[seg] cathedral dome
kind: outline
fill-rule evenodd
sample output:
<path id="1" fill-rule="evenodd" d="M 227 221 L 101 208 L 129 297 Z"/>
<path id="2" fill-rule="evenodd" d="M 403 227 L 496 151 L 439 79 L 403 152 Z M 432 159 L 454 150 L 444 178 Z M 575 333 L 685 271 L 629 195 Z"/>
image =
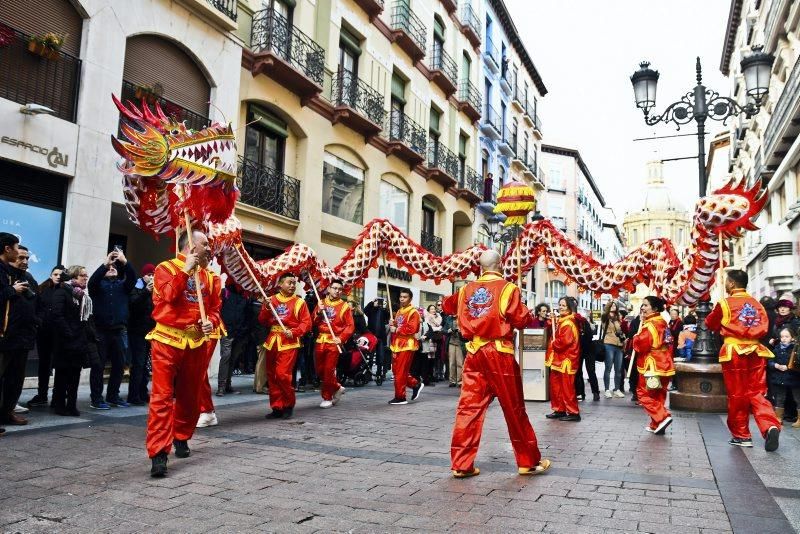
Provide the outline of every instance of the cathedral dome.
<path id="1" fill-rule="evenodd" d="M 643 211 L 677 211 L 682 212 L 686 211 L 685 206 L 677 199 L 673 196 L 664 181 L 663 174 L 663 163 L 660 161 L 652 161 L 647 164 L 647 170 L 648 174 L 643 206 Z"/>

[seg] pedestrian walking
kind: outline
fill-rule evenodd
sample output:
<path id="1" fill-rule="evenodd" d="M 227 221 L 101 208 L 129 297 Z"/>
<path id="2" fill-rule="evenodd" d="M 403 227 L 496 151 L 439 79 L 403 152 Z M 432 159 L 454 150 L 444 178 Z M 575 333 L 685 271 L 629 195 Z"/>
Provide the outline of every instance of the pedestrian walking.
<path id="1" fill-rule="evenodd" d="M 622 390 L 624 386 L 623 347 L 626 337 L 624 333 L 618 304 L 615 300 L 611 300 L 607 304 L 601 318 L 600 336 L 605 352 L 603 380 L 606 398 L 624 398 L 625 396 Z M 610 391 L 610 378 L 613 367 L 614 375 L 614 391 Z"/>

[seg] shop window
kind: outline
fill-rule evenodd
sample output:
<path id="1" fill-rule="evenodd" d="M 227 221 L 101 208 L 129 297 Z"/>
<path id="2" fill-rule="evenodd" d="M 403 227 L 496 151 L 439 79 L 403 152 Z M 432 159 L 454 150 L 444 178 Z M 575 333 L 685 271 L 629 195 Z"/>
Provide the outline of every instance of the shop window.
<path id="1" fill-rule="evenodd" d="M 325 151 L 323 167 L 323 187 L 322 208 L 323 212 L 361 225 L 363 221 L 363 195 L 365 174 L 364 170 Z"/>

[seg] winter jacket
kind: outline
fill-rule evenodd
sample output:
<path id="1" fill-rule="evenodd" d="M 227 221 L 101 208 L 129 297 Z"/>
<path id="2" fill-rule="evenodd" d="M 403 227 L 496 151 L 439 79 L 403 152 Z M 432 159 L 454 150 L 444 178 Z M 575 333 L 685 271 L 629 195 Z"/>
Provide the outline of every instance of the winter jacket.
<path id="1" fill-rule="evenodd" d="M 374 302 L 369 302 L 364 308 L 364 312 L 367 319 L 369 329 L 377 338 L 385 343 L 387 339 L 389 312 L 385 307 L 379 307 L 374 305 Z"/>
<path id="2" fill-rule="evenodd" d="M 37 315 L 37 306 L 38 296 L 35 290 L 38 284 L 29 273 L 7 265 L 7 272 L 12 278 L 12 284 L 19 280 L 24 280 L 28 282 L 28 289 L 13 297 L 10 301 L 4 337 L 0 338 L 0 350 L 32 350 L 35 345 L 37 331 L 41 321 Z"/>
<path id="3" fill-rule="evenodd" d="M 130 295 L 136 283 L 136 274 L 129 262 L 123 267 L 117 266 L 119 277 L 115 280 L 109 280 L 105 278 L 108 268 L 104 263 L 90 277 L 87 287 L 94 306 L 94 320 L 97 327 L 103 329 L 121 329 L 127 326 L 129 315 L 129 301 Z"/>
<path id="4" fill-rule="evenodd" d="M 129 301 L 128 331 L 130 334 L 143 336 L 155 327 L 155 322 L 152 318 L 153 304 L 151 291 L 148 290 L 143 279 L 139 279 L 130 294 Z"/>
<path id="5" fill-rule="evenodd" d="M 780 331 L 787 327 L 791 329 L 793 338 L 800 335 L 800 318 L 791 313 L 787 316 L 781 316 L 776 314 L 774 322 L 772 324 L 770 332 L 768 335 L 769 339 L 775 340 L 769 347 L 774 349 L 779 344 L 780 336 Z"/>
<path id="6" fill-rule="evenodd" d="M 237 338 L 246 336 L 248 332 L 249 322 L 248 314 L 250 310 L 247 299 L 234 289 L 226 287 L 222 291 L 222 301 L 221 314 L 223 323 L 229 337 L 233 338 Z"/>
<path id="7" fill-rule="evenodd" d="M 89 321 L 80 321 L 80 303 L 73 296 L 72 287 L 68 285 L 62 285 L 56 291 L 53 297 L 53 305 L 52 316 L 55 333 L 55 348 L 53 358 L 53 368 L 88 367 L 96 355 L 96 336 L 93 323 L 90 316 Z"/>
<path id="8" fill-rule="evenodd" d="M 768 369 L 772 372 L 768 373 L 770 384 L 774 386 L 783 386 L 793 388 L 800 388 L 800 372 L 790 370 L 780 371 L 774 367 L 777 365 L 787 365 L 789 361 L 792 351 L 796 349 L 796 343 L 791 343 L 787 347 L 779 343 L 771 350 L 776 357 L 767 361 Z"/>
<path id="9" fill-rule="evenodd" d="M 52 280 L 48 279 L 38 287 L 38 299 L 37 314 L 41 322 L 41 328 L 52 329 L 52 314 L 53 298 L 59 285 L 53 283 Z"/>

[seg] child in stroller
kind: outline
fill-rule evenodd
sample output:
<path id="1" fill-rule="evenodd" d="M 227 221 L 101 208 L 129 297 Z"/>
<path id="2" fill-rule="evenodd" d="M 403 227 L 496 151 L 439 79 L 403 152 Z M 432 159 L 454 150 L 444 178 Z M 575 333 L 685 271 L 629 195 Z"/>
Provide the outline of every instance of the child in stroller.
<path id="1" fill-rule="evenodd" d="M 339 358 L 337 373 L 339 381 L 344 385 L 349 385 L 359 387 L 363 386 L 370 382 L 373 378 L 371 369 L 375 359 L 375 351 L 378 344 L 378 340 L 371 332 L 367 331 L 362 334 L 354 334 L 346 344 L 343 351 Z"/>

